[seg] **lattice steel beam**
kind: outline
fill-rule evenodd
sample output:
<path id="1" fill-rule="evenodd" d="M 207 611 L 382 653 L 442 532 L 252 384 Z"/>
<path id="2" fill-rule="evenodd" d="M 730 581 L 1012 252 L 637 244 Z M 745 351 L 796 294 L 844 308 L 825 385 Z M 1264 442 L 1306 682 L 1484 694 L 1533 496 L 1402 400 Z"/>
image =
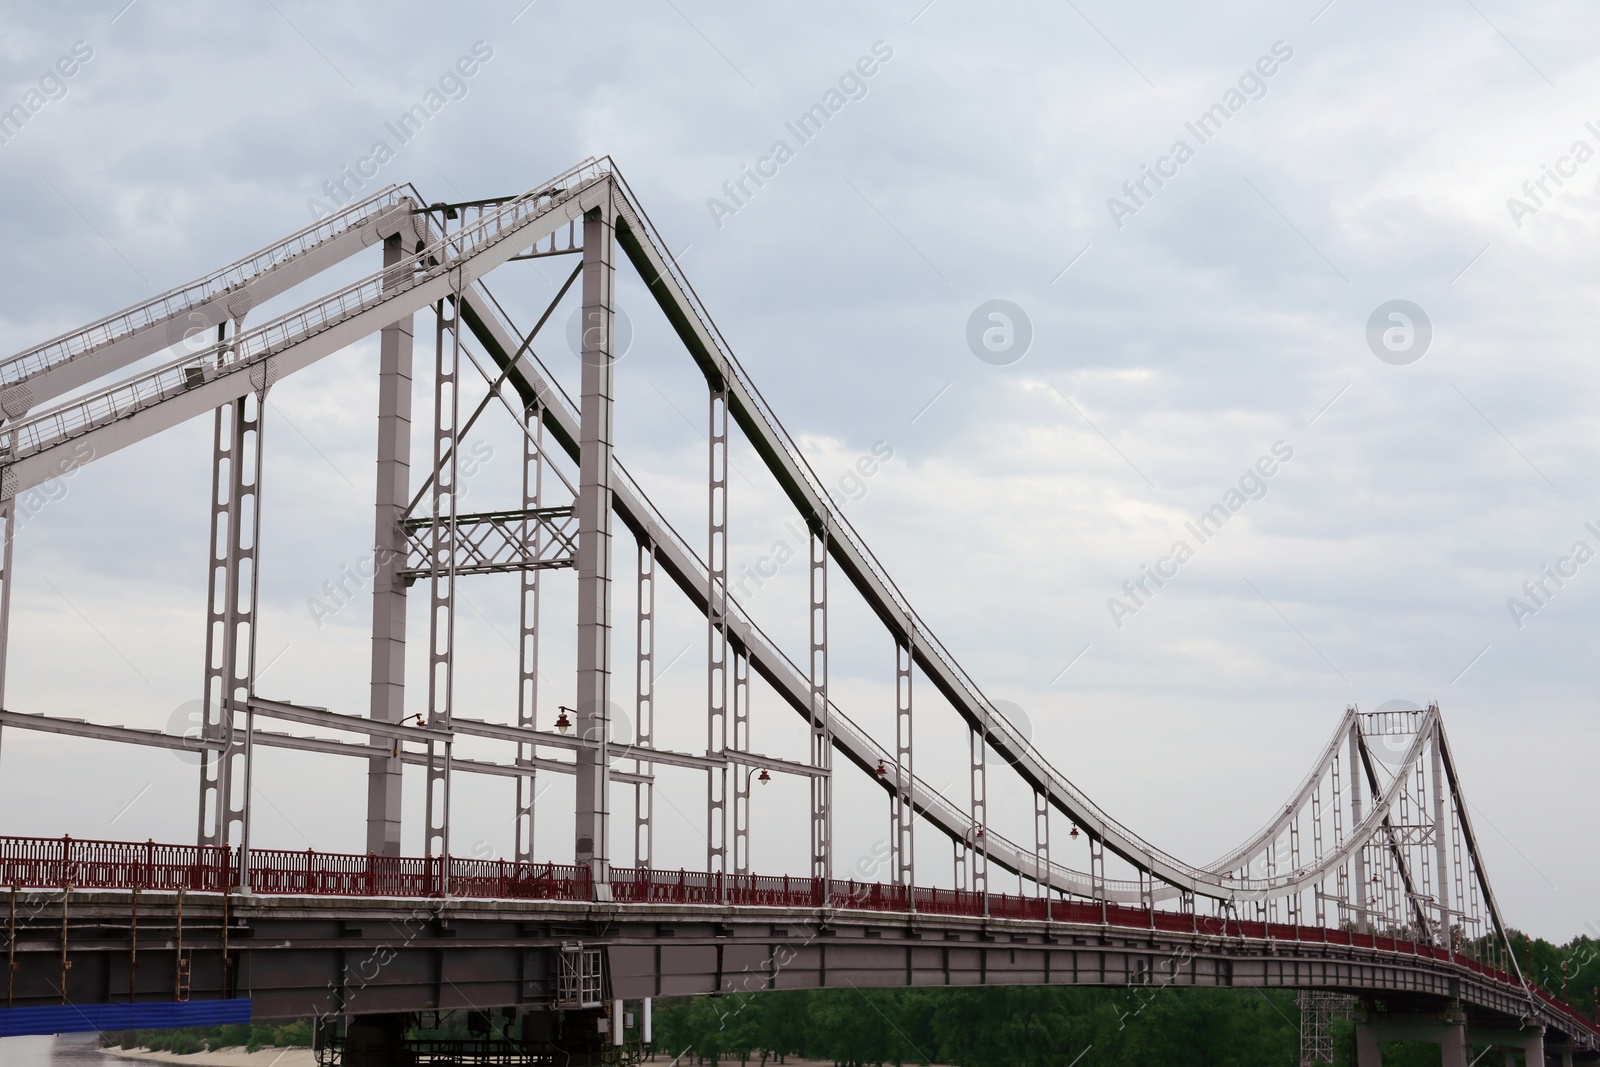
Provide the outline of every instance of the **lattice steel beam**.
<path id="1" fill-rule="evenodd" d="M 709 395 L 708 458 L 707 647 L 707 754 L 721 755 L 728 743 L 728 698 L 729 688 L 727 615 L 728 609 L 727 582 L 727 397 L 725 384 L 713 381 Z M 729 870 L 727 851 L 728 809 L 727 801 L 728 775 L 723 771 L 712 771 L 707 778 L 707 872 L 719 873 Z"/>
<path id="2" fill-rule="evenodd" d="M 436 565 L 433 542 L 434 519 L 411 519 L 403 524 L 409 544 L 409 556 L 401 577 L 412 580 L 450 571 L 456 576 L 572 568 L 576 556 L 577 520 L 570 506 L 461 514 L 453 516 L 455 558 Z"/>
<path id="3" fill-rule="evenodd" d="M 987 728 L 985 719 L 983 726 L 969 731 L 971 798 L 970 874 L 971 888 L 974 892 L 987 894 L 988 852 L 986 837 L 987 813 Z"/>
<path id="4" fill-rule="evenodd" d="M 212 502 L 209 550 L 208 609 L 202 713 L 206 738 L 226 742 L 223 748 L 201 754 L 198 842 L 248 849 L 252 714 L 248 707 L 254 676 L 262 434 L 265 395 L 274 378 L 268 363 L 255 378 L 256 392 L 216 409 L 214 421 Z M 225 341 L 226 326 L 218 326 L 218 343 Z M 242 736 L 235 728 L 241 716 L 246 724 Z"/>
<path id="5" fill-rule="evenodd" d="M 455 585 L 457 555 L 459 383 L 461 349 L 459 291 L 455 301 L 441 299 L 435 306 L 434 421 L 432 440 L 432 462 L 430 534 L 428 724 L 435 729 L 449 730 L 453 706 L 453 674 Z M 425 790 L 425 856 L 449 855 L 452 742 L 431 742 Z"/>
<path id="6" fill-rule="evenodd" d="M 734 871 L 738 874 L 748 874 L 750 870 L 749 850 L 750 806 L 754 768 L 747 764 L 730 767 L 734 785 L 733 810 L 733 841 Z M 749 751 L 750 710 L 749 669 L 748 653 L 742 644 L 734 644 L 732 651 L 732 734 L 734 751 Z M 724 748 L 724 756 L 730 750 Z"/>
<path id="7" fill-rule="evenodd" d="M 540 567 L 527 567 L 520 570 L 517 724 L 529 730 L 537 726 L 539 686 L 540 593 Z M 546 524 L 537 516 L 542 507 L 544 462 L 543 447 L 544 407 L 538 398 L 525 407 L 522 468 L 523 519 L 519 533 L 528 555 L 537 560 L 543 556 Z M 518 743 L 517 765 L 529 767 L 528 773 L 517 780 L 514 816 L 514 851 L 517 861 L 532 862 L 535 843 L 535 808 L 538 791 L 534 760 L 538 751 L 533 743 Z"/>
<path id="8" fill-rule="evenodd" d="M 636 696 L 635 731 L 637 750 L 646 751 L 653 746 L 653 734 L 655 683 L 655 599 L 656 567 L 655 544 L 651 537 L 639 539 L 636 594 Z M 635 788 L 635 866 L 646 870 L 653 866 L 653 781 L 638 784 Z M 635 759 L 636 769 L 644 773 L 653 767 L 647 760 Z"/>
<path id="9" fill-rule="evenodd" d="M 1046 918 L 1050 918 L 1051 908 L 1047 873 L 1050 865 L 1050 806 L 1047 792 L 1042 790 L 1034 792 L 1035 808 L 1034 815 L 1036 844 L 1034 873 L 1036 893 L 1044 898 L 1046 903 Z"/>
<path id="10" fill-rule="evenodd" d="M 824 771 L 831 771 L 832 730 L 828 696 L 828 532 L 825 525 L 819 530 L 813 530 L 809 542 L 809 586 L 810 590 L 808 670 L 810 685 L 811 764 Z M 832 877 L 833 860 L 832 831 L 831 774 L 823 774 L 811 779 L 811 855 L 812 877 L 824 879 L 825 890 Z"/>
<path id="11" fill-rule="evenodd" d="M 915 886 L 914 827 L 915 813 L 911 795 L 911 784 L 914 779 L 913 752 L 913 646 L 912 627 L 908 624 L 904 640 L 896 639 L 896 734 L 894 778 L 892 800 L 892 858 L 893 876 L 898 886 Z"/>

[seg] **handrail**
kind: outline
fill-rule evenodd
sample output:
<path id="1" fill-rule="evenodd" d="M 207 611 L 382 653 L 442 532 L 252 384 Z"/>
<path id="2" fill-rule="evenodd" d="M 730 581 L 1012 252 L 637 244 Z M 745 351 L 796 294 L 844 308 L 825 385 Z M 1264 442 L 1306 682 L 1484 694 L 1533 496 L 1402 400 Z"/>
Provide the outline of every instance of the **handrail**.
<path id="1" fill-rule="evenodd" d="M 461 268 L 468 259 L 500 242 L 530 221 L 574 199 L 601 174 L 597 164 L 588 161 L 557 176 L 405 259 L 240 335 L 0 429 L 0 453 L 16 461 L 185 392 L 217 376 L 260 364 L 273 354 L 436 277 Z M 587 170 L 590 177 L 574 183 Z"/>
<path id="2" fill-rule="evenodd" d="M 0 387 L 14 384 L 134 332 L 172 318 L 250 281 L 265 271 L 278 266 L 398 205 L 404 198 L 405 187 L 391 185 L 353 204 L 214 272 L 37 345 L 0 361 Z"/>
<path id="3" fill-rule="evenodd" d="M 819 915 L 848 910 L 908 912 L 914 900 L 918 913 L 1167 931 L 1254 941 L 1286 941 L 1337 944 L 1458 966 L 1520 992 L 1524 982 L 1472 959 L 1408 939 L 1329 928 L 1246 921 L 1116 905 L 1042 900 L 1005 894 L 816 878 L 617 867 L 610 870 L 611 901 L 605 907 L 647 904 L 799 908 Z M 408 857 L 264 849 L 250 850 L 249 891 L 259 894 L 403 899 L 448 896 L 461 899 L 552 900 L 587 906 L 595 898 L 590 872 L 586 866 L 457 857 Z M 0 887 L 19 889 L 88 889 L 226 893 L 242 889 L 237 848 L 63 838 L 0 837 Z M 1538 1005 L 1600 1037 L 1600 1027 L 1531 982 Z"/>

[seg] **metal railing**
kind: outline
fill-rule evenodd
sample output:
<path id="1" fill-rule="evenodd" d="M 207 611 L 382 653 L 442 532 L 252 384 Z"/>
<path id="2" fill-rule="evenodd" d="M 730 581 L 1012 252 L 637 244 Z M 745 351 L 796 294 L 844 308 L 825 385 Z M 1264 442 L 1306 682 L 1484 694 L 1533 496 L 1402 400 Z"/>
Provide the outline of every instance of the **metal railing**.
<path id="1" fill-rule="evenodd" d="M 88 888 L 220 892 L 236 887 L 236 863 L 232 850 L 215 847 L 73 839 L 69 836 L 49 839 L 0 836 L 0 885 L 27 888 Z"/>
<path id="2" fill-rule="evenodd" d="M 807 912 L 814 920 L 839 910 L 902 913 L 930 915 L 979 917 L 1187 933 L 1213 937 L 1340 946 L 1459 965 L 1500 985 L 1531 992 L 1544 1007 L 1599 1035 L 1600 1027 L 1546 990 L 1452 950 L 1415 940 L 1322 927 L 1249 921 L 1080 900 L 1035 897 L 792 876 L 746 875 L 617 867 L 610 870 L 611 903 L 778 908 Z M 436 898 L 446 896 L 465 899 L 546 900 L 586 904 L 595 897 L 589 868 L 574 865 L 444 857 L 403 857 L 252 848 L 249 855 L 249 890 L 257 894 L 379 898 Z M 0 889 L 142 890 L 222 893 L 240 889 L 238 850 L 226 847 L 7 836 L 0 838 Z"/>
<path id="3" fill-rule="evenodd" d="M 176 359 L 158 368 L 4 428 L 0 428 L 0 454 L 20 459 L 153 406 L 224 375 L 239 372 L 419 285 L 463 266 L 465 261 L 493 247 L 538 218 L 567 203 L 603 174 L 597 163 L 587 162 L 562 174 L 398 263 L 219 345 Z"/>
<path id="4" fill-rule="evenodd" d="M 399 204 L 406 197 L 406 188 L 392 185 L 248 256 L 201 278 L 0 361 L 0 386 L 9 385 L 146 328 L 177 317 L 338 236 L 363 225 Z"/>

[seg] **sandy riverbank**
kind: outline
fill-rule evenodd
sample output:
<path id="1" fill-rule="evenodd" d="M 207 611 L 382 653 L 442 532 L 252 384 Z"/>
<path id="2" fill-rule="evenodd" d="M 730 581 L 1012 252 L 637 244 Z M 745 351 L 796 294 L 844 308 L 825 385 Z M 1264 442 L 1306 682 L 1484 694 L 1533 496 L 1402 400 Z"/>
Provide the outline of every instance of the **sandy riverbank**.
<path id="1" fill-rule="evenodd" d="M 99 1051 L 104 1055 L 121 1059 L 173 1065 L 190 1065 L 194 1067 L 316 1067 L 313 1049 L 301 1047 L 275 1048 L 267 1047 L 251 1053 L 243 1045 L 184 1055 L 169 1052 L 144 1049 L 103 1048 Z"/>

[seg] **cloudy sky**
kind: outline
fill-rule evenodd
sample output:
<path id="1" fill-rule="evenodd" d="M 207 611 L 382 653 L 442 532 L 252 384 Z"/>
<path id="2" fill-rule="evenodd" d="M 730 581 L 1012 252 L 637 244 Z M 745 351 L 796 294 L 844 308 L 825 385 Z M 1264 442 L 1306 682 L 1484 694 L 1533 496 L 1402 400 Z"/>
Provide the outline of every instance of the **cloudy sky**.
<path id="1" fill-rule="evenodd" d="M 1260 824 L 1293 787 L 1346 706 L 1440 702 L 1504 909 L 1516 924 L 1562 940 L 1600 921 L 1589 784 L 1600 749 L 1594 701 L 1600 541 L 1593 427 L 1596 262 L 1585 250 L 1600 228 L 1600 21 L 1586 4 L 1435 0 L 1398 8 L 1365 0 L 1187 5 L 905 3 L 724 9 L 695 0 L 613 6 L 518 0 L 456 10 L 387 4 L 381 17 L 284 0 L 230 7 L 116 1 L 69 11 L 5 4 L 0 110 L 21 103 L 30 116 L 0 144 L 0 238 L 11 256 L 0 298 L 0 348 L 13 352 L 234 260 L 308 222 L 345 175 L 382 160 L 360 192 L 409 181 L 431 202 L 517 193 L 589 156 L 612 155 L 753 377 L 901 587 L 990 696 L 1014 703 L 1055 765 L 1140 834 L 1192 862 L 1208 861 Z M 51 500 L 32 499 L 17 540 L 8 708 L 180 729 L 200 689 L 210 420 L 198 420 L 78 471 Z M 370 543 L 376 347 L 369 341 L 279 384 L 270 396 L 262 564 L 262 693 L 359 713 L 367 702 L 366 602 L 318 619 L 307 603 Z M 0 832 L 184 839 L 193 829 L 194 771 L 176 756 L 7 732 L 0 768 Z M 619 456 L 697 544 L 704 522 L 705 390 L 636 281 L 624 276 L 618 296 L 635 334 L 619 370 Z M 258 844 L 360 849 L 364 769 L 353 761 L 264 754 Z M 486 577 L 465 588 L 457 713 L 506 719 L 514 693 L 515 588 Z M 834 633 L 834 693 L 864 723 L 892 722 L 892 646 L 843 596 Z M 663 630 L 662 734 L 687 748 L 703 737 L 702 625 L 672 601 Z M 774 553 L 789 515 L 746 444 L 737 441 L 731 493 L 735 568 Z M 796 783 L 756 800 L 753 867 L 803 867 Z M 457 836 L 485 854 L 510 849 L 504 783 L 462 783 Z M 486 415 L 481 470 L 468 479 L 470 507 L 508 506 L 517 475 L 516 438 Z M 509 265 L 489 283 L 525 330 L 565 276 L 557 260 Z M 662 808 L 660 863 L 698 862 L 701 788 L 689 774 Z M 751 590 L 750 610 L 795 651 L 803 635 L 803 567 Z M 886 818 L 868 786 L 842 786 L 841 853 L 869 854 Z M 930 700 L 923 772 L 961 799 L 959 737 Z M 799 756 L 799 720 L 758 690 L 752 747 Z M 541 815 L 541 852 L 559 860 L 568 843 L 557 782 Z M 1153 596 L 1123 590 L 1181 542 L 1193 551 Z M 545 702 L 571 691 L 570 641 L 551 638 Z M 1185 527 L 1234 491 L 1247 499 L 1204 544 Z M 418 427 L 428 412 L 431 323 L 418 316 Z M 570 387 L 577 362 L 553 325 L 539 350 Z M 927 838 L 920 881 L 948 880 L 948 847 Z M 802 140 L 792 126 L 816 104 L 834 104 L 828 123 Z M 617 612 L 631 618 L 631 549 L 622 552 Z M 404 140 L 390 126 L 419 103 L 429 118 Z M 1569 573 L 1534 599 L 1523 592 L 1548 567 Z M 563 575 L 549 584 L 552 618 L 571 600 Z M 873 449 L 890 455 L 857 481 L 846 474 Z"/>

